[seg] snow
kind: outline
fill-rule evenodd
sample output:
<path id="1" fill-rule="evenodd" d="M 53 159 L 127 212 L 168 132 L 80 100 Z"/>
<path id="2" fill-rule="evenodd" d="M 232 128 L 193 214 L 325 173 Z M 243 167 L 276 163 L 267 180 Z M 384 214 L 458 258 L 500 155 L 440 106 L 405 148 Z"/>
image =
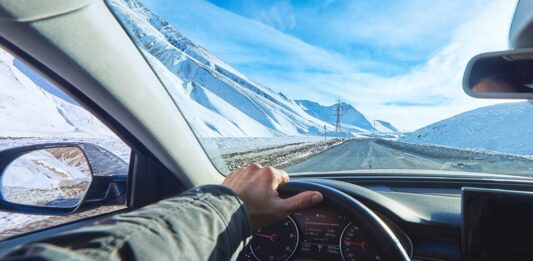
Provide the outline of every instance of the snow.
<path id="1" fill-rule="evenodd" d="M 324 137 L 314 136 L 287 136 L 285 137 L 241 137 L 235 138 L 231 137 L 203 138 L 201 140 L 203 144 L 212 144 L 214 150 L 217 150 L 220 154 L 224 155 L 226 154 L 243 152 L 259 150 L 291 144 L 298 143 L 315 143 L 324 141 Z"/>
<path id="2" fill-rule="evenodd" d="M 46 91 L 35 83 L 35 81 L 31 79 L 14 65 L 15 58 L 10 54 L 5 51 L 0 49 L 0 121 L 3 125 L 0 129 L 0 137 L 93 137 L 97 136 L 111 138 L 117 137 L 111 132 L 93 116 L 79 106 L 67 102 Z M 32 77 L 37 77 L 37 74 L 33 74 Z"/>
<path id="3" fill-rule="evenodd" d="M 310 142 L 301 142 L 293 143 L 277 146 L 271 146 L 267 148 L 257 149 L 249 151 L 227 154 L 223 155 L 225 164 L 229 171 L 234 171 L 240 168 L 247 166 L 252 163 L 257 163 L 266 166 L 272 166 L 281 169 L 304 160 L 316 154 L 323 152 L 341 144 L 350 139 L 345 139 L 333 138 L 333 139 Z"/>
<path id="4" fill-rule="evenodd" d="M 513 103 L 506 103 L 484 107 L 469 111 L 427 126 L 405 136 L 399 141 L 421 144 L 433 144 L 464 148 L 478 149 L 515 154 L 526 155 L 533 155 L 533 142 L 530 141 L 533 134 L 533 130 L 530 122 L 533 117 L 533 105 L 528 102 L 517 102 Z"/>
<path id="5" fill-rule="evenodd" d="M 204 48 L 183 36 L 171 25 L 161 17 L 154 14 L 136 0 L 111 0 L 111 6 L 151 64 L 188 120 L 191 126 L 200 137 L 268 137 L 310 135 L 322 135 L 324 126 L 333 132 L 334 126 L 331 122 L 317 117 L 311 111 L 306 111 L 293 100 L 255 82 L 222 61 Z M 346 119 L 355 121 L 346 123 L 348 129 L 344 136 L 354 133 L 366 133 L 376 131 L 369 123 L 364 121 L 365 117 L 351 106 Z M 391 131 L 385 127 L 381 130 Z"/>
<path id="6" fill-rule="evenodd" d="M 0 120 L 2 124 L 0 128 L 0 150 L 34 144 L 65 142 L 84 142 L 98 145 L 105 148 L 128 163 L 131 149 L 92 115 L 74 102 L 73 100 L 65 101 L 63 96 L 57 97 L 58 93 L 52 93 L 48 91 L 51 84 L 37 73 L 30 73 L 10 54 L 0 48 Z M 3 175 L 4 190 L 1 194 L 14 201 L 29 204 L 49 204 L 62 205 L 76 203 L 84 192 L 81 185 L 86 181 L 79 171 L 59 161 L 54 161 L 45 154 L 32 153 L 22 157 L 11 167 L 17 179 L 6 179 L 8 172 Z M 44 227 L 27 227 L 35 222 L 50 220 L 58 220 L 57 224 L 71 217 L 58 218 L 50 216 L 18 214 L 7 212 L 0 212 L 0 236 L 26 232 Z M 57 176 L 49 175 L 42 175 L 42 169 L 55 169 L 54 173 L 63 173 L 66 178 L 61 179 Z M 56 190 L 51 188 L 69 186 L 68 190 Z M 32 161 L 41 163 L 39 171 Z M 25 184 L 25 188 L 18 185 Z"/>

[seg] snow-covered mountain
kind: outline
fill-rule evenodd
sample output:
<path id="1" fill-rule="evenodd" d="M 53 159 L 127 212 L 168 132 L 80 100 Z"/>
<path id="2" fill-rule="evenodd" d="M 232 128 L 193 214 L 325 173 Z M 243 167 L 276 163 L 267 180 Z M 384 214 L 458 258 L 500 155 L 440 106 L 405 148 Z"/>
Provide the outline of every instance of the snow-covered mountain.
<path id="1" fill-rule="evenodd" d="M 371 123 L 364 115 L 351 105 L 346 103 L 342 102 L 328 106 L 325 106 L 315 102 L 307 100 L 296 100 L 295 102 L 305 111 L 309 114 L 321 120 L 334 125 L 336 124 L 337 114 L 337 107 L 338 105 L 341 117 L 341 125 L 343 130 L 349 132 L 386 132 L 399 132 L 392 124 L 384 121 L 376 121 Z"/>
<path id="2" fill-rule="evenodd" d="M 533 105 L 528 102 L 518 102 L 516 103 L 506 103 L 484 107 L 469 111 L 424 127 L 402 138 L 401 141 L 416 143 L 444 145 L 463 148 L 482 149 L 516 154 L 533 155 L 533 142 L 530 140 L 533 135 L 533 127 L 530 125 L 533 118 Z"/>
<path id="3" fill-rule="evenodd" d="M 201 137 L 242 137 L 246 136 L 255 137 L 267 137 L 284 135 L 310 135 L 322 133 L 325 124 L 330 131 L 335 127 L 329 121 L 316 117 L 289 98 L 255 82 L 225 63 L 202 47 L 183 36 L 174 27 L 161 17 L 156 15 L 146 8 L 136 0 L 112 0 L 111 5 L 114 10 L 159 75 L 182 110 L 192 127 Z M 372 131 L 372 127 L 354 125 L 351 131 L 360 132 L 367 132 Z"/>
<path id="4" fill-rule="evenodd" d="M 45 90 L 35 83 L 47 81 L 36 74 L 30 74 L 22 72 L 15 64 L 15 58 L 10 54 L 5 51 L 0 49 L 0 122 L 2 123 L 0 129 L 0 137 L 109 137 L 116 138 L 116 136 L 112 133 L 92 115 L 78 105 L 70 103 Z"/>
<path id="5" fill-rule="evenodd" d="M 206 49 L 184 37 L 171 25 L 163 19 L 151 12 L 135 0 L 113 0 L 112 5 L 124 22 L 126 27 L 133 32 L 134 40 L 140 45 L 143 52 L 169 88 L 169 92 L 177 102 L 191 125 L 201 137 L 266 137 L 279 136 L 322 135 L 324 125 L 331 135 L 351 135 L 357 133 L 389 132 L 393 130 L 377 121 L 375 130 L 365 117 L 349 104 L 344 104 L 343 129 L 345 133 L 334 133 L 334 117 L 324 117 L 323 106 L 318 105 L 314 110 L 301 105 L 283 95 L 254 82 L 210 53 Z M 0 137 L 36 137 L 117 138 L 93 116 L 55 88 L 45 79 L 14 58 L 11 54 L 0 49 L 0 119 L 2 123 L 0 130 Z"/>

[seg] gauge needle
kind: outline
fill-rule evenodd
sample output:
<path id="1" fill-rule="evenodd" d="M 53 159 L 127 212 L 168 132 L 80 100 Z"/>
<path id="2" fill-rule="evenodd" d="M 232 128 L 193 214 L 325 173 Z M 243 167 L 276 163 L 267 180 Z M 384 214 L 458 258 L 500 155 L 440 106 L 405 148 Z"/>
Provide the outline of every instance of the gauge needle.
<path id="1" fill-rule="evenodd" d="M 368 242 L 366 241 L 349 241 L 345 240 L 344 243 L 353 246 L 358 246 L 364 249 L 366 249 L 368 246 Z"/>
<path id="2" fill-rule="evenodd" d="M 277 240 L 278 239 L 278 235 L 276 234 L 269 235 L 257 233 L 253 234 L 260 237 L 262 237 L 267 238 L 273 241 Z"/>

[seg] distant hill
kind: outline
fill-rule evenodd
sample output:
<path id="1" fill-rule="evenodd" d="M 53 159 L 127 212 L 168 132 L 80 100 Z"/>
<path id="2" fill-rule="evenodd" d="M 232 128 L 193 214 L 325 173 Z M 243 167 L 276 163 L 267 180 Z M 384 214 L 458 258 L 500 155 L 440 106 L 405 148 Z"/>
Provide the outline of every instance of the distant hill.
<path id="1" fill-rule="evenodd" d="M 417 143 L 444 145 L 463 148 L 482 149 L 516 154 L 533 155 L 533 143 L 530 138 L 533 137 L 533 128 L 531 124 L 533 117 L 533 105 L 528 102 L 518 102 L 494 105 L 480 108 L 459 114 L 455 116 L 424 127 L 402 138 L 401 141 Z"/>

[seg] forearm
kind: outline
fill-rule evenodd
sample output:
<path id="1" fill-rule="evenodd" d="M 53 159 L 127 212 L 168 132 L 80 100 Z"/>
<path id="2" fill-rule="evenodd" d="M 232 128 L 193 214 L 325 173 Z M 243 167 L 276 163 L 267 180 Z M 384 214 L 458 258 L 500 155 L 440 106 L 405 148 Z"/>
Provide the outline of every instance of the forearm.
<path id="1" fill-rule="evenodd" d="M 35 256 L 52 259 L 65 256 L 77 259 L 104 259 L 108 260 L 127 259 L 166 260 L 227 260 L 235 257 L 251 234 L 251 223 L 245 208 L 239 198 L 230 190 L 221 186 L 203 186 L 185 193 L 177 197 L 165 200 L 130 213 L 116 216 L 97 225 L 86 227 L 45 240 L 39 243 L 30 245 L 10 254 L 11 257 L 31 257 Z"/>

